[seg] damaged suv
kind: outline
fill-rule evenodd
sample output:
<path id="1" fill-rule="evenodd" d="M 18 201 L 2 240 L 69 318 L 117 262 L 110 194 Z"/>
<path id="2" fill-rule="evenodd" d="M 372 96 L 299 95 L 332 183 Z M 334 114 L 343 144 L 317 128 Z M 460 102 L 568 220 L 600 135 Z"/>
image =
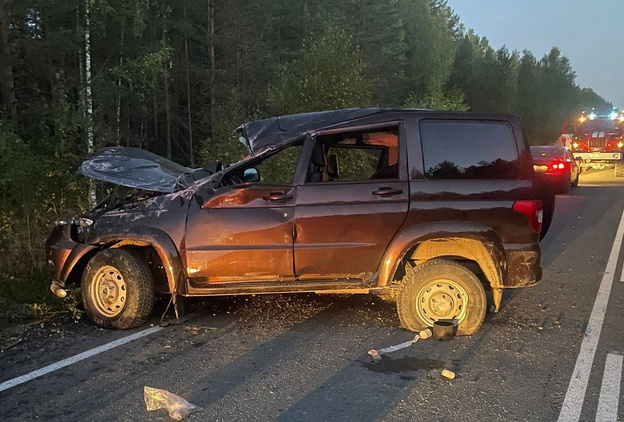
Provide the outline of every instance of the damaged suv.
<path id="1" fill-rule="evenodd" d="M 110 195 L 78 222 L 58 222 L 47 243 L 47 261 L 53 275 L 52 292 L 63 298 L 71 286 L 80 286 L 84 307 L 91 320 L 102 327 L 125 329 L 142 325 L 151 313 L 155 294 L 171 294 L 177 315 L 183 312 L 184 297 L 296 292 L 378 294 L 395 301 L 402 326 L 416 332 L 442 318 L 458 321 L 458 334 L 471 335 L 481 326 L 487 309 L 486 291 L 490 291 L 496 311 L 500 306 L 503 289 L 534 285 L 542 275 L 539 240 L 542 223 L 542 199 L 535 183 L 532 159 L 519 117 L 513 115 L 382 109 L 351 109 L 277 117 L 245 124 L 237 130 L 250 155 L 225 169 L 219 164 L 195 171 L 142 150 L 116 147 L 105 149 L 87 159 L 77 172 L 89 177 L 138 189 L 137 193 L 121 199 Z"/>

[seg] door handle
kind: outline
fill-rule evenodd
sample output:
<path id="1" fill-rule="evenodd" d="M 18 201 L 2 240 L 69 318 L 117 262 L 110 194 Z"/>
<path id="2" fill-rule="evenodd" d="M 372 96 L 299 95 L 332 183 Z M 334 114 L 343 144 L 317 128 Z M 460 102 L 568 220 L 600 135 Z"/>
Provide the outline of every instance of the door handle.
<path id="1" fill-rule="evenodd" d="M 272 192 L 268 195 L 264 197 L 263 198 L 263 199 L 270 202 L 276 201 L 282 202 L 287 201 L 293 199 L 293 195 L 288 195 L 282 192 Z"/>
<path id="2" fill-rule="evenodd" d="M 372 192 L 373 195 L 382 196 L 391 196 L 400 194 L 404 193 L 402 189 L 397 189 L 389 187 L 382 187 Z"/>

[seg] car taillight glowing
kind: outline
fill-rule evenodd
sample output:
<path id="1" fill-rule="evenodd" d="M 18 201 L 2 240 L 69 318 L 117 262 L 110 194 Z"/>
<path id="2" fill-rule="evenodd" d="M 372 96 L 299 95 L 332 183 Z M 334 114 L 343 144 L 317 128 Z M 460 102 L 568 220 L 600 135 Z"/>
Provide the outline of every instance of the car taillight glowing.
<path id="1" fill-rule="evenodd" d="M 567 165 L 566 163 L 560 162 L 553 162 L 550 167 L 552 171 L 560 171 L 566 169 Z"/>
<path id="2" fill-rule="evenodd" d="M 531 228 L 534 233 L 540 233 L 542 225 L 543 217 L 543 208 L 541 200 L 523 200 L 521 201 L 516 201 L 513 206 L 513 210 L 517 212 L 525 214 Z"/>

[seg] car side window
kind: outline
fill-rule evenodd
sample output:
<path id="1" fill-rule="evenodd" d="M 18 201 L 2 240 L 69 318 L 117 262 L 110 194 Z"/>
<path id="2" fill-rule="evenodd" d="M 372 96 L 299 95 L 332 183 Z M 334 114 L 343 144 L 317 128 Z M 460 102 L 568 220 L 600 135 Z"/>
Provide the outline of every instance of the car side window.
<path id="1" fill-rule="evenodd" d="M 511 125 L 505 122 L 491 121 L 431 120 L 423 120 L 420 124 L 420 130 L 422 142 L 425 174 L 426 179 L 519 179 L 522 174 L 515 139 Z"/>
<path id="2" fill-rule="evenodd" d="M 286 148 L 270 156 L 255 166 L 259 174 L 261 183 L 274 184 L 292 184 L 297 166 L 302 147 L 301 145 L 294 145 Z"/>
<path id="3" fill-rule="evenodd" d="M 399 161 L 399 136 L 397 127 L 349 132 L 319 136 L 314 147 L 308 172 L 307 183 L 333 182 L 361 182 L 379 179 L 398 179 L 399 175 L 398 165 Z"/>

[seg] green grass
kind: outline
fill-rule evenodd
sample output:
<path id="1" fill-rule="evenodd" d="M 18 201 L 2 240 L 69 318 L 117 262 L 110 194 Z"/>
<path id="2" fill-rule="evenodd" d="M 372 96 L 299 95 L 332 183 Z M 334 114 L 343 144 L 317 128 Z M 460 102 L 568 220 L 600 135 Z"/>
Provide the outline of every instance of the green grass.
<path id="1" fill-rule="evenodd" d="M 55 297 L 49 289 L 50 281 L 48 274 L 42 271 L 36 271 L 18 277 L 0 273 L 0 328 L 13 324 L 36 320 L 44 320 L 63 313 L 72 313 L 78 317 L 80 312 L 77 308 L 79 301 L 76 291 L 67 298 L 62 300 Z"/>

